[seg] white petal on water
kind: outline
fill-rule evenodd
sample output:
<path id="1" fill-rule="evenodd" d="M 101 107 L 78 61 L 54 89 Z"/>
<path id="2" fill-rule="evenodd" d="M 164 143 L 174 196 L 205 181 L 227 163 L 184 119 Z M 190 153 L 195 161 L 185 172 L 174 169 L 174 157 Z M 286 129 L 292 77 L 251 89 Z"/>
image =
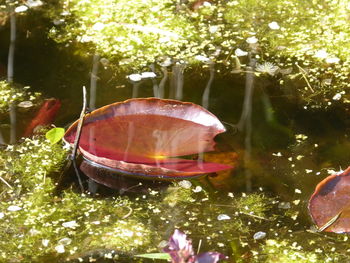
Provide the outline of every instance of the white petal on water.
<path id="1" fill-rule="evenodd" d="M 144 78 L 155 78 L 156 76 L 157 75 L 153 72 L 142 72 L 141 75 L 142 80 Z"/>
<path id="2" fill-rule="evenodd" d="M 63 245 L 67 245 L 71 244 L 72 240 L 72 239 L 66 237 L 61 239 L 58 241 L 58 244 Z"/>
<path id="3" fill-rule="evenodd" d="M 266 233 L 262 231 L 258 231 L 260 232 L 255 233 L 253 237 L 255 240 L 259 240 L 265 238 L 266 237 Z"/>
<path id="4" fill-rule="evenodd" d="M 326 62 L 331 64 L 335 63 L 339 63 L 340 59 L 336 57 L 328 57 L 330 58 L 326 58 Z"/>
<path id="5" fill-rule="evenodd" d="M 254 36 L 248 38 L 247 37 L 246 42 L 250 44 L 254 44 L 258 42 L 258 39 Z"/>
<path id="6" fill-rule="evenodd" d="M 24 5 L 23 5 L 16 7 L 15 10 L 16 13 L 24 12 L 28 10 L 28 7 Z"/>
<path id="7" fill-rule="evenodd" d="M 18 107 L 25 108 L 29 108 L 33 106 L 33 102 L 29 101 L 23 101 L 19 103 L 18 106 Z"/>
<path id="8" fill-rule="evenodd" d="M 139 74 L 132 74 L 127 77 L 132 81 L 135 81 L 136 82 L 141 80 L 142 78 L 143 77 Z"/>
<path id="9" fill-rule="evenodd" d="M 318 58 L 325 59 L 323 58 L 327 58 L 328 54 L 326 50 L 319 50 L 317 51 L 316 51 L 314 56 Z"/>
<path id="10" fill-rule="evenodd" d="M 225 214 L 221 214 L 219 215 L 218 215 L 217 219 L 220 221 L 224 220 L 228 220 L 232 218 L 231 217 Z"/>
<path id="11" fill-rule="evenodd" d="M 37 7 L 43 5 L 43 2 L 39 0 L 27 0 L 26 5 L 31 8 L 33 7 Z"/>
<path id="12" fill-rule="evenodd" d="M 190 181 L 186 180 L 183 180 L 178 183 L 180 187 L 181 186 L 183 188 L 187 189 L 191 188 L 192 184 Z"/>
<path id="13" fill-rule="evenodd" d="M 17 211 L 22 210 L 22 208 L 18 206 L 12 205 L 13 206 L 9 206 L 7 210 L 13 212 Z"/>
<path id="14" fill-rule="evenodd" d="M 105 26 L 106 25 L 100 22 L 96 22 L 98 23 L 95 23 L 92 27 L 93 30 L 100 31 L 103 29 L 104 29 Z"/>
<path id="15" fill-rule="evenodd" d="M 62 223 L 62 225 L 63 227 L 75 229 L 78 225 L 79 226 L 76 222 L 77 221 L 70 221 Z"/>
<path id="16" fill-rule="evenodd" d="M 268 24 L 269 28 L 273 30 L 277 30 L 281 28 L 280 27 L 278 23 L 274 21 Z"/>
<path id="17" fill-rule="evenodd" d="M 47 247 L 49 243 L 49 240 L 47 239 L 43 239 L 42 241 L 42 245 L 45 247 Z"/>
<path id="18" fill-rule="evenodd" d="M 217 32 L 219 28 L 218 26 L 214 25 L 215 26 L 210 26 L 209 28 L 209 32 L 212 33 L 212 34 Z"/>
<path id="19" fill-rule="evenodd" d="M 202 191 L 202 187 L 200 186 L 196 186 L 193 190 L 193 192 L 197 192 L 195 193 L 200 192 Z"/>
<path id="20" fill-rule="evenodd" d="M 248 54 L 248 52 L 244 51 L 239 48 L 238 47 L 235 51 L 235 55 L 238 56 L 247 56 Z"/>
<path id="21" fill-rule="evenodd" d="M 57 245 L 55 248 L 55 249 L 57 252 L 58 253 L 64 253 L 65 251 L 65 249 L 63 245 Z"/>
<path id="22" fill-rule="evenodd" d="M 195 56 L 195 59 L 202 62 L 208 62 L 210 59 L 209 58 L 202 55 L 199 55 Z"/>

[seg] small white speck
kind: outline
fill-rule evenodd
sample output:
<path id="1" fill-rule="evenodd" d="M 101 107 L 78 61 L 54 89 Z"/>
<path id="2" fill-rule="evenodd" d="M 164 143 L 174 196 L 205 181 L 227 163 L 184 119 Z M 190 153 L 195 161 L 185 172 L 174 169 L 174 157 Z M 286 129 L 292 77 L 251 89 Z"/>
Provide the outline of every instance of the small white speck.
<path id="1" fill-rule="evenodd" d="M 279 153 L 272 153 L 273 156 L 281 157 L 282 156 L 281 152 L 277 152 Z"/>
<path id="2" fill-rule="evenodd" d="M 293 203 L 294 205 L 298 205 L 300 202 L 300 200 L 298 199 L 296 200 L 294 200 Z"/>
<path id="3" fill-rule="evenodd" d="M 219 27 L 214 25 L 215 26 L 210 26 L 209 28 L 209 32 L 213 34 L 214 33 L 216 33 L 218 31 Z"/>
<path id="4" fill-rule="evenodd" d="M 62 223 L 62 225 L 63 227 L 75 229 L 78 225 L 79 226 L 76 222 L 77 221 L 70 221 Z"/>
<path id="5" fill-rule="evenodd" d="M 305 172 L 308 173 L 312 173 L 314 171 L 310 169 L 305 169 Z"/>
<path id="6" fill-rule="evenodd" d="M 254 36 L 248 38 L 247 37 L 246 42 L 250 44 L 254 44 L 258 42 L 258 39 Z"/>
<path id="7" fill-rule="evenodd" d="M 0 212 L 0 218 L 1 220 L 4 216 L 4 213 Z"/>
<path id="8" fill-rule="evenodd" d="M 334 95 L 332 99 L 338 101 L 336 100 L 340 100 L 342 96 L 340 93 L 338 93 Z"/>
<path id="9" fill-rule="evenodd" d="M 159 62 L 160 66 L 165 67 L 167 67 L 171 65 L 172 63 L 171 59 L 170 59 L 168 56 L 165 60 L 160 63 Z"/>
<path id="10" fill-rule="evenodd" d="M 72 240 L 72 239 L 65 237 L 67 238 L 63 238 L 58 241 L 58 244 L 63 245 L 67 245 L 71 244 Z"/>
<path id="11" fill-rule="evenodd" d="M 281 28 L 280 27 L 278 23 L 274 21 L 268 24 L 269 28 L 273 30 L 277 30 Z"/>
<path id="12" fill-rule="evenodd" d="M 193 190 L 193 192 L 197 192 L 195 193 L 200 192 L 202 191 L 202 187 L 200 186 L 196 186 Z"/>
<path id="13" fill-rule="evenodd" d="M 290 203 L 288 202 L 281 202 L 278 204 L 278 208 L 283 209 L 290 209 L 291 207 Z"/>
<path id="14" fill-rule="evenodd" d="M 45 247 L 47 247 L 49 243 L 49 240 L 47 239 L 43 239 L 42 241 L 42 245 Z"/>
<path id="15" fill-rule="evenodd" d="M 300 189 L 295 189 L 295 193 L 300 194 L 302 193 Z"/>
<path id="16" fill-rule="evenodd" d="M 190 181 L 186 180 L 183 180 L 178 183 L 180 187 L 181 186 L 183 188 L 187 189 L 191 188 L 192 184 Z"/>
<path id="17" fill-rule="evenodd" d="M 218 215 L 217 219 L 220 221 L 224 220 L 228 220 L 232 218 L 231 217 L 225 214 L 221 214 L 219 215 Z"/>
<path id="18" fill-rule="evenodd" d="M 203 1 L 203 6 L 206 7 L 210 7 L 212 4 L 209 2 L 205 1 L 204 3 Z"/>
<path id="19" fill-rule="evenodd" d="M 65 249 L 63 245 L 57 245 L 55 248 L 55 249 L 57 252 L 58 253 L 64 253 L 65 251 Z"/>

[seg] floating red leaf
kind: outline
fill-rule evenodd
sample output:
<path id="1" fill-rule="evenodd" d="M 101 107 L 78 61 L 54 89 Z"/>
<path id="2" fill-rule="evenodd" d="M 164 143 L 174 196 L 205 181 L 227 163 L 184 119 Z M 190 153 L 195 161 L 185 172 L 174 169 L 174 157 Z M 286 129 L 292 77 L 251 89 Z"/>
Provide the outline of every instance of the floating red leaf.
<path id="1" fill-rule="evenodd" d="M 200 106 L 191 103 L 153 98 L 142 98 L 140 99 L 133 99 L 108 105 L 92 112 L 85 117 L 79 146 L 84 157 L 97 163 L 113 169 L 124 171 L 136 175 L 156 178 L 163 177 L 168 178 L 189 177 L 232 168 L 231 166 L 204 162 L 195 160 L 187 160 L 169 157 L 189 155 L 214 150 L 215 143 L 213 139 L 216 135 L 225 131 L 224 127 L 215 116 Z M 77 126 L 77 121 L 66 131 L 65 140 L 73 144 Z"/>
<path id="2" fill-rule="evenodd" d="M 335 174 L 327 177 L 317 185 L 314 193 L 309 200 L 309 210 L 312 218 L 316 225 L 323 230 L 329 232 L 334 232 L 339 233 L 350 232 L 350 166 L 345 171 L 339 174 Z"/>
<path id="3" fill-rule="evenodd" d="M 39 126 L 45 126 L 51 124 L 54 120 L 59 109 L 60 109 L 61 105 L 61 101 L 57 99 L 53 98 L 49 98 L 51 99 L 46 99 L 40 108 L 35 116 L 27 127 L 23 135 L 25 137 L 32 135 Z"/>

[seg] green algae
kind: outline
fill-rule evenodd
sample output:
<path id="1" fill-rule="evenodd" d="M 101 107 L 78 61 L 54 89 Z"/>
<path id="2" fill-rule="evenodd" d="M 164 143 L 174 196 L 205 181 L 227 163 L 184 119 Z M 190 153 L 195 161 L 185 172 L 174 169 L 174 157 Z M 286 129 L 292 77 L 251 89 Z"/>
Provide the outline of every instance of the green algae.
<path id="1" fill-rule="evenodd" d="M 257 62 L 256 75 L 260 78 L 276 78 L 283 93 L 287 96 L 295 96 L 305 104 L 309 104 L 313 107 L 328 107 L 339 102 L 349 103 L 349 75 L 349 44 L 347 40 L 350 34 L 347 16 L 350 5 L 348 0 L 337 1 L 331 0 L 315 1 L 263 0 L 225 1 L 205 2 L 199 5 L 195 0 L 184 3 L 173 0 L 156 1 L 152 0 L 142 1 L 88 0 L 84 1 L 75 0 L 62 2 L 60 13 L 51 14 L 58 23 L 50 31 L 50 36 L 58 42 L 72 44 L 82 43 L 84 52 L 97 53 L 111 61 L 115 66 L 116 70 L 139 71 L 154 63 L 162 66 L 167 61 L 198 67 L 205 67 L 207 63 L 215 62 L 219 67 L 218 71 L 223 72 L 243 73 L 248 62 L 247 52 L 252 53 Z M 287 88 L 291 86 L 293 91 Z"/>
<path id="2" fill-rule="evenodd" d="M 223 199 L 209 196 L 205 190 L 197 187 L 175 185 L 164 192 L 160 192 L 150 189 L 148 194 L 133 198 L 120 196 L 103 198 L 93 198 L 88 195 L 77 193 L 70 189 L 65 190 L 58 196 L 53 194 L 55 189 L 55 182 L 65 162 L 67 151 L 59 144 L 52 144 L 42 136 L 36 136 L 31 139 L 27 138 L 17 145 L 10 145 L 0 153 L 1 178 L 7 182 L 1 184 L 0 217 L 1 232 L 2 238 L 0 242 L 0 261 L 23 262 L 41 262 L 45 260 L 57 261 L 66 259 L 71 260 L 76 260 L 90 253 L 103 253 L 102 257 L 114 258 L 121 254 L 131 255 L 135 254 L 159 251 L 156 245 L 167 239 L 174 228 L 184 229 L 187 233 L 193 233 L 194 237 L 203 240 L 203 246 L 218 250 L 224 250 L 227 242 L 247 235 L 250 230 L 244 221 L 239 217 L 237 208 L 248 205 L 253 208 L 250 202 L 238 202 L 228 207 L 219 204 L 233 199 L 229 196 Z M 222 213 L 231 216 L 235 220 L 220 220 Z M 264 216 L 264 210 L 258 207 L 257 214 Z M 255 201 L 265 201 L 259 194 Z M 261 220 L 254 218 L 249 218 L 249 220 Z"/>
<path id="3" fill-rule="evenodd" d="M 9 145 L 0 152 L 1 178 L 7 182 L 1 181 L 0 210 L 0 230 L 2 238 L 0 242 L 0 262 L 41 262 L 78 261 L 86 258 L 115 260 L 122 256 L 130 257 L 139 254 L 160 252 L 175 227 L 184 231 L 193 238 L 193 246 L 201 251 L 219 251 L 233 258 L 238 262 L 244 262 L 247 257 L 253 262 L 321 262 L 323 253 L 327 253 L 327 261 L 342 260 L 341 252 L 350 249 L 344 237 L 326 236 L 303 229 L 300 223 L 300 200 L 294 200 L 289 207 L 262 193 L 224 194 L 213 191 L 209 193 L 199 185 L 184 181 L 174 184 L 164 191 L 149 189 L 148 193 L 134 196 L 91 197 L 90 195 L 78 193 L 69 187 L 58 195 L 54 195 L 57 179 L 63 168 L 68 152 L 60 143 L 52 144 L 42 136 L 24 139 L 17 145 Z M 253 239 L 257 229 L 267 232 L 267 238 L 260 240 Z M 297 135 L 301 143 L 306 141 L 306 136 Z M 323 246 L 316 246 L 320 242 Z"/>

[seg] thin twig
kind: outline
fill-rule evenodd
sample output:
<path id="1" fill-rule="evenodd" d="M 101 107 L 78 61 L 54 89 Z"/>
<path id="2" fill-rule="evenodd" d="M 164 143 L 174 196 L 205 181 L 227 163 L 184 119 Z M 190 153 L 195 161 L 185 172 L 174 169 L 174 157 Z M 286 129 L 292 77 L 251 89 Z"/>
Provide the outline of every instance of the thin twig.
<path id="1" fill-rule="evenodd" d="M 307 78 L 306 77 L 307 72 L 301 67 L 296 63 L 296 65 L 299 69 L 301 74 L 305 81 L 307 85 L 313 93 L 315 92 L 309 82 Z"/>
<path id="2" fill-rule="evenodd" d="M 201 240 L 200 238 L 197 250 L 197 254 L 199 254 L 202 242 L 202 238 Z"/>
<path id="3" fill-rule="evenodd" d="M 259 219 L 269 221 L 273 221 L 273 219 L 266 218 L 256 215 L 240 211 L 239 212 L 239 213 L 244 215 Z"/>
<path id="4" fill-rule="evenodd" d="M 70 158 L 73 163 L 74 168 L 76 173 L 81 191 L 83 192 L 84 190 L 80 176 L 77 166 L 76 161 L 77 152 L 79 145 L 79 141 L 81 136 L 82 128 L 86 111 L 87 104 L 86 93 L 86 89 L 84 85 L 83 87 L 83 105 L 79 120 L 78 121 L 77 129 L 75 138 L 74 143 L 73 149 Z"/>
<path id="5" fill-rule="evenodd" d="M 1 177 L 0 176 L 0 180 L 10 188 L 13 189 L 13 188 L 6 180 Z"/>
<path id="6" fill-rule="evenodd" d="M 123 219 L 126 219 L 128 217 L 132 214 L 133 210 L 131 207 L 127 206 L 127 207 L 129 210 L 129 212 L 125 215 L 121 218 Z"/>

